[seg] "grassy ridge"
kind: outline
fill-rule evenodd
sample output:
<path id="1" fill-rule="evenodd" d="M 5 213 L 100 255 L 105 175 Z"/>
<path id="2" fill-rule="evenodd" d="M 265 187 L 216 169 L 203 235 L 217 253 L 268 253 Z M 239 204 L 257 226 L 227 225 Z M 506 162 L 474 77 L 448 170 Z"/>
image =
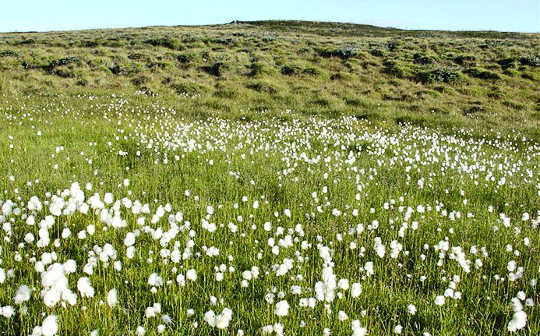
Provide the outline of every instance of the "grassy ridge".
<path id="1" fill-rule="evenodd" d="M 0 92 L 7 96 L 45 94 L 72 94 L 112 90 L 130 93 L 138 90 L 153 95 L 177 108 L 187 105 L 202 116 L 218 113 L 254 118 L 263 113 L 275 114 L 285 110 L 291 110 L 301 115 L 320 115 L 329 116 L 352 115 L 378 123 L 399 123 L 406 121 L 414 124 L 441 128 L 472 127 L 482 134 L 507 134 L 515 130 L 533 139 L 539 140 L 540 100 L 540 62 L 538 34 L 479 32 L 408 31 L 363 25 L 291 21 L 256 21 L 233 24 L 190 27 L 152 27 L 132 29 L 96 30 L 68 32 L 0 34 Z"/>

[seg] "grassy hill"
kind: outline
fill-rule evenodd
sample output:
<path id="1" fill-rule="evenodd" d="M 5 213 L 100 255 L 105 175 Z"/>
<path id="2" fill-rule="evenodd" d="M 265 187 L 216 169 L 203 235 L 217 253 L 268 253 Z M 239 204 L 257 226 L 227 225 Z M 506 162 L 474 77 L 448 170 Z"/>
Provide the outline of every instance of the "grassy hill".
<path id="1" fill-rule="evenodd" d="M 516 130 L 531 138 L 539 140 L 540 99 L 540 36 L 535 34 L 480 32 L 411 31 L 354 24 L 292 21 L 235 21 L 230 24 L 202 26 L 155 27 L 38 33 L 0 33 L 0 92 L 5 96 L 48 94 L 75 95 L 81 92 L 145 93 L 180 110 L 202 116 L 216 113 L 236 117 L 256 118 L 263 113 L 275 114 L 288 109 L 300 115 L 323 115 L 328 116 L 351 115 L 385 124 L 408 122 L 433 127 L 471 127 L 483 134 L 509 133 Z"/>
<path id="2" fill-rule="evenodd" d="M 538 282 L 540 259 L 540 100 L 539 35 L 513 33 L 410 31 L 352 24 L 264 21 L 197 27 L 157 27 L 67 32 L 0 34 L 0 336 L 111 335 L 163 336 L 340 335 L 540 335 L 540 294 Z"/>

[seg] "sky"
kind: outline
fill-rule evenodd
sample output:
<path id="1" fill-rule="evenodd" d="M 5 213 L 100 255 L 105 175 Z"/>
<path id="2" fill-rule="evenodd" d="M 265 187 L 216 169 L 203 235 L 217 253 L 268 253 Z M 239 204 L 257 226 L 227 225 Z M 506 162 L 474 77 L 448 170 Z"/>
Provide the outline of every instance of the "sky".
<path id="1" fill-rule="evenodd" d="M 488 30 L 526 32 L 540 32 L 540 0 L 450 0 L 446 1 L 434 0 L 273 0 L 269 1 L 251 0 L 210 1 L 206 0 L 77 0 L 4 0 L 0 8 L 0 32 L 69 30 L 101 28 L 136 27 L 155 25 L 190 25 L 227 23 L 236 20 L 253 20 L 286 19 L 360 23 L 408 29 L 473 30 Z"/>

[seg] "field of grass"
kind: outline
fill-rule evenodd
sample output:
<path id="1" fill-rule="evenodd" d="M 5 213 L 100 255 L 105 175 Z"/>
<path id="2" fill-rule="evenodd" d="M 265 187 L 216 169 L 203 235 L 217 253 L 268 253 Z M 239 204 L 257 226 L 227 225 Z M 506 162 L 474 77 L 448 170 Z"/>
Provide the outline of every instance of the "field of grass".
<path id="1" fill-rule="evenodd" d="M 378 123 L 399 123 L 406 121 L 416 125 L 446 129 L 454 127 L 474 127 L 481 136 L 513 133 L 515 129 L 528 137 L 540 140 L 540 37 L 536 34 L 477 32 L 406 31 L 358 25 L 287 21 L 264 21 L 223 25 L 196 27 L 150 27 L 146 28 L 45 33 L 0 33 L 0 94 L 9 95 L 63 94 L 68 96 L 92 92 L 144 92 L 149 95 L 156 95 L 183 114 L 192 113 L 204 117 L 226 112 L 232 116 L 254 118 L 263 113 L 277 114 L 284 110 L 291 110 L 302 115 L 332 117 L 352 115 Z"/>
<path id="2" fill-rule="evenodd" d="M 368 26 L 324 23 L 265 21 L 201 27 L 166 27 L 50 33 L 13 33 L 0 35 L 0 335 L 455 335 L 540 335 L 540 231 L 540 143 L 539 36 L 529 33 L 405 31 Z"/>

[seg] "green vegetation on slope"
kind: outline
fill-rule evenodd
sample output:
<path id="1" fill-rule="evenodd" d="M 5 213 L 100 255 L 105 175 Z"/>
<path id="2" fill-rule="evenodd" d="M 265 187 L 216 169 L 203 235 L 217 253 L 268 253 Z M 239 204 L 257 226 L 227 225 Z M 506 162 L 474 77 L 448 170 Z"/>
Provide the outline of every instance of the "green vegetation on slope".
<path id="1" fill-rule="evenodd" d="M 217 113 L 255 117 L 263 112 L 278 113 L 287 109 L 299 114 L 331 116 L 352 115 L 375 122 L 406 122 L 431 127 L 472 127 L 482 134 L 512 133 L 516 130 L 532 139 L 539 140 L 540 104 L 540 42 L 538 34 L 479 32 L 407 31 L 363 25 L 292 21 L 267 21 L 247 22 L 239 21 L 233 24 L 190 27 L 154 27 L 127 29 L 39 33 L 0 33 L 0 92 L 5 96 L 48 94 L 74 95 L 83 92 L 144 92 L 178 109 L 188 109 L 204 116 Z"/>

